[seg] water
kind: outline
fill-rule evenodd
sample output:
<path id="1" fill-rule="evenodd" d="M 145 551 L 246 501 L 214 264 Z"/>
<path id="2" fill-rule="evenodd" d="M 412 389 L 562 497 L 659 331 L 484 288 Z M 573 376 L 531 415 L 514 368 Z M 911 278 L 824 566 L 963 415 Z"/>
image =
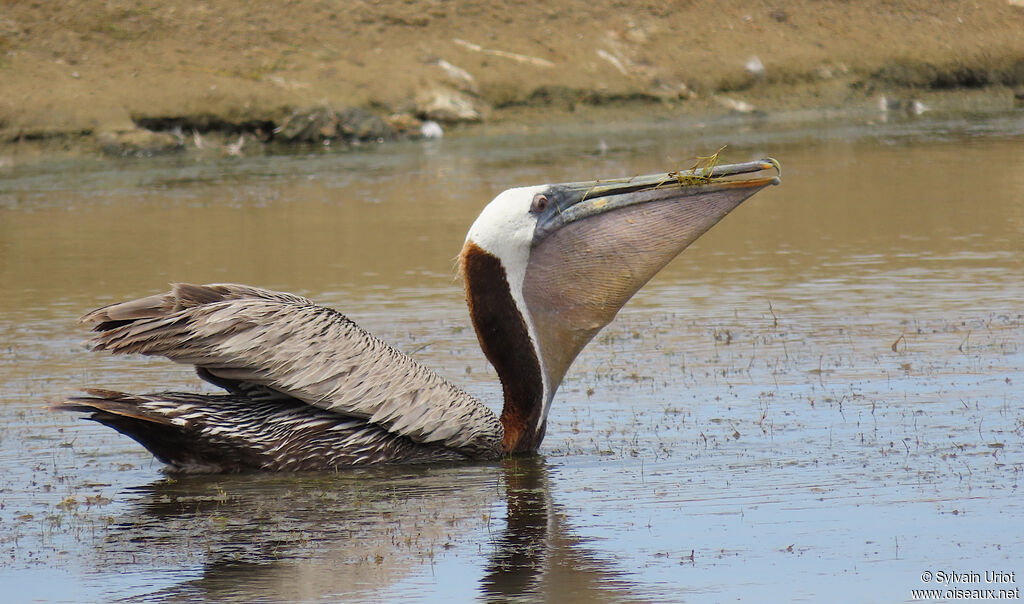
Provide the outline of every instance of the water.
<path id="1" fill-rule="evenodd" d="M 76 160 L 3 170 L 0 193 L 0 578 L 7 601 L 691 601 L 909 601 L 918 587 L 1019 588 L 1024 581 L 1021 482 L 1024 460 L 1024 169 L 1024 117 L 1019 114 L 882 124 L 802 125 L 781 129 L 746 122 L 626 125 L 379 147 L 354 153 L 222 160 L 179 158 L 141 162 Z M 43 407 L 85 385 L 136 391 L 203 388 L 187 368 L 155 360 L 86 354 L 76 317 L 98 305 L 163 290 L 169 281 L 240 282 L 301 293 L 336 308 L 490 402 L 500 399 L 495 377 L 478 350 L 452 266 L 467 227 L 486 201 L 507 186 L 664 171 L 725 145 L 729 162 L 771 155 L 783 163 L 783 185 L 759 193 L 665 269 L 579 357 L 556 399 L 541 457 L 470 466 L 360 470 L 329 475 L 166 478 L 141 446 L 105 428 Z M 1010 584 L 924 583 L 922 572 L 1016 572 Z"/>

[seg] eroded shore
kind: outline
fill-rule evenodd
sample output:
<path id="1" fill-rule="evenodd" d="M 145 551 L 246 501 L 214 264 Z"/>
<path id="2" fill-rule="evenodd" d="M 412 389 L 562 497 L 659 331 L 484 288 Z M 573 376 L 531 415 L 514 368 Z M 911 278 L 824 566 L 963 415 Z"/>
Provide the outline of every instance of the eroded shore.
<path id="1" fill-rule="evenodd" d="M 265 5 L 229 1 L 197 3 L 84 0 L 65 5 L 19 4 L 9 5 L 0 21 L 0 137 L 7 163 L 34 150 L 147 155 L 210 145 L 229 153 L 242 153 L 273 143 L 343 144 L 420 135 L 421 120 L 439 121 L 446 130 L 528 125 L 559 120 L 599 120 L 635 114 L 674 116 L 733 112 L 769 115 L 803 109 L 878 108 L 883 111 L 952 110 L 1003 110 L 1022 106 L 1024 94 L 1024 3 L 1017 0 L 975 2 L 793 1 L 770 3 L 716 2 L 659 3 L 567 0 L 556 4 L 423 1 L 336 4 L 314 0 Z"/>

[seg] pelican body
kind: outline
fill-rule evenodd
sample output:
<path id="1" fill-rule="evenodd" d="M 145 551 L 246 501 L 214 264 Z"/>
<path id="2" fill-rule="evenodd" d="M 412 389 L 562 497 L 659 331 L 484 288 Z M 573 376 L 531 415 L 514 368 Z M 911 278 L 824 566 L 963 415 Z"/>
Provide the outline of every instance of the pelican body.
<path id="1" fill-rule="evenodd" d="M 307 471 L 377 463 L 414 463 L 496 459 L 507 454 L 536 452 L 544 437 L 547 419 L 556 390 L 579 351 L 610 321 L 634 293 L 686 247 L 759 189 L 779 182 L 774 159 L 621 179 L 512 188 L 493 199 L 471 226 L 459 258 L 469 311 L 481 348 L 500 378 L 504 401 L 500 417 L 464 390 L 357 326 L 344 315 L 299 296 L 235 284 L 173 285 L 169 292 L 99 308 L 81 319 L 93 329 L 92 349 L 160 356 L 195 367 L 199 377 L 226 390 L 218 395 L 169 392 L 139 395 L 92 388 L 53 407 L 79 412 L 136 440 L 176 472 Z"/>

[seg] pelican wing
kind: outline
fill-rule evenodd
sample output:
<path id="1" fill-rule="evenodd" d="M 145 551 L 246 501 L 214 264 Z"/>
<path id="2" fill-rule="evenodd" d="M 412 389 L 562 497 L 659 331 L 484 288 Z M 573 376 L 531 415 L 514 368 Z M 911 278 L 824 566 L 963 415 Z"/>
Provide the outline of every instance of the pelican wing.
<path id="1" fill-rule="evenodd" d="M 466 392 L 364 330 L 343 315 L 300 296 L 233 284 L 194 285 L 174 284 L 170 292 L 104 307 L 85 315 L 81 321 L 93 325 L 92 349 L 166 357 L 176 362 L 193 365 L 212 382 L 235 390 L 253 384 L 269 388 L 319 408 L 362 419 L 420 443 L 441 445 L 477 457 L 492 457 L 500 452 L 502 429 L 495 414 Z"/>

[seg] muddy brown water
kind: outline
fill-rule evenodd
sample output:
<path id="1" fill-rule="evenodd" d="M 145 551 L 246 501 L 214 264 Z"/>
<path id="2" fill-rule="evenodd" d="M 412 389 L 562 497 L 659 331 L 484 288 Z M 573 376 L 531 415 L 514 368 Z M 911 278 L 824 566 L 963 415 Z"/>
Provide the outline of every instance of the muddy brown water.
<path id="1" fill-rule="evenodd" d="M 1024 119 L 1019 113 L 974 119 L 947 115 L 911 122 L 798 123 L 782 129 L 744 120 L 623 125 L 368 148 L 357 152 L 229 159 L 190 156 L 135 162 L 74 160 L 2 169 L 0 184 L 0 577 L 7 601 L 693 601 L 905 601 L 919 588 L 1019 588 L 1024 581 L 1024 511 L 1020 490 L 1024 457 Z M 140 446 L 110 430 L 42 407 L 84 385 L 138 391 L 203 388 L 188 369 L 161 361 L 86 354 L 75 318 L 95 306 L 162 290 L 169 281 L 240 282 L 302 293 L 337 309 L 494 404 L 500 393 L 469 326 L 452 264 L 469 224 L 486 201 L 507 186 L 663 171 L 726 145 L 730 162 L 772 154 L 783 166 L 782 185 L 760 193 L 700 240 L 646 287 L 578 359 L 556 399 L 541 457 L 481 465 L 360 470 L 326 475 L 168 478 Z M 934 583 L 941 571 L 981 572 L 983 582 Z M 985 571 L 1017 573 L 1008 584 L 986 584 Z"/>

